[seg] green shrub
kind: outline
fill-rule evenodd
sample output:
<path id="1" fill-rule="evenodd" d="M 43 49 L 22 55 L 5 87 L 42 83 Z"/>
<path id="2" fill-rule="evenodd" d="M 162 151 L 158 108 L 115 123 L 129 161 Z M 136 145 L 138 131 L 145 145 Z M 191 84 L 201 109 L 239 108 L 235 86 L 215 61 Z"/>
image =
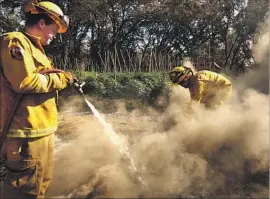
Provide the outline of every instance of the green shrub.
<path id="1" fill-rule="evenodd" d="M 102 97 L 117 98 L 126 98 L 130 99 L 132 98 L 137 99 L 148 100 L 154 97 L 156 97 L 161 90 L 167 87 L 168 83 L 168 79 L 166 74 L 162 73 L 102 73 L 94 73 L 86 72 L 80 74 L 80 79 L 86 82 L 86 84 L 84 88 L 84 92 L 89 95 L 93 95 Z"/>

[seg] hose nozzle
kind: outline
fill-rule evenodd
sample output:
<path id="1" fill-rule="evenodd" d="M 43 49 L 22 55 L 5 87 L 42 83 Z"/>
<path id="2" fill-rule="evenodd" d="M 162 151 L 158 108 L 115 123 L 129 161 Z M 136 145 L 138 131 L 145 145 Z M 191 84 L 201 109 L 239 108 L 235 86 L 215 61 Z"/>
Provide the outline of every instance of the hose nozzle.
<path id="1" fill-rule="evenodd" d="M 82 95 L 83 93 L 82 87 L 87 83 L 83 82 L 76 81 L 75 83 L 74 81 L 74 86 L 76 90 L 80 92 Z"/>

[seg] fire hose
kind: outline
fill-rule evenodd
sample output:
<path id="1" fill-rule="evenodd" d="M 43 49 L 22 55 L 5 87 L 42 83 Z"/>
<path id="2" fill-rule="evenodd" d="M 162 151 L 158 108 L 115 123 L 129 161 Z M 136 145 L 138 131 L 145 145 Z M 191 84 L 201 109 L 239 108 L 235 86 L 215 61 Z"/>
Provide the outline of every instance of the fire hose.
<path id="1" fill-rule="evenodd" d="M 13 115 L 14 115 L 17 109 L 17 108 L 23 97 L 23 96 L 24 95 L 20 94 L 16 97 L 11 110 L 8 115 L 7 120 L 3 128 L 2 133 L 0 137 L 0 151 L 2 151 L 2 149 L 6 136 L 8 132 L 13 119 Z M 3 185 L 6 175 L 6 169 L 4 165 L 4 160 L 0 155 L 0 198 L 2 197 L 3 189 Z"/>
<path id="2" fill-rule="evenodd" d="M 139 173 L 132 158 L 127 149 L 125 145 L 122 143 L 120 148 L 118 149 L 121 154 L 125 160 L 129 163 L 130 170 L 132 171 L 133 176 L 135 176 L 137 181 L 142 185 L 143 185 L 144 189 L 148 190 L 148 186 Z M 107 126 L 106 122 L 102 120 L 100 120 L 101 117 L 99 113 L 95 108 L 87 99 L 82 89 L 85 84 L 85 82 L 79 82 L 75 77 L 75 80 L 73 84 L 72 84 L 76 91 L 79 92 L 84 99 L 88 106 L 91 110 L 93 113 L 95 117 L 97 117 L 102 124 L 103 126 Z M 0 145 L 1 149 L 5 139 L 6 135 L 8 132 L 14 114 L 18 106 L 18 105 L 22 99 L 23 95 L 22 95 L 17 96 L 17 97 L 12 110 L 9 115 L 8 120 L 8 122 L 6 122 L 2 136 L 0 138 Z M 2 185 L 5 177 L 5 171 L 4 173 L 5 168 L 3 163 L 4 163 L 3 159 L 0 163 L 1 178 L 0 181 L 1 185 Z M 111 140 L 113 143 L 118 145 L 119 143 L 118 142 L 120 141 L 115 141 L 111 134 L 110 136 Z M 55 73 L 60 71 L 61 70 L 56 69 Z M 1 191 L 3 186 L 2 186 L 0 188 L 0 195 L 2 191 Z"/>
<path id="3" fill-rule="evenodd" d="M 7 119 L 2 131 L 0 138 L 0 152 L 3 146 L 4 141 L 8 132 L 13 119 L 13 117 L 17 109 L 17 108 L 23 97 L 23 94 L 18 94 L 16 97 L 11 110 L 8 115 Z M 45 70 L 40 72 L 40 74 L 45 74 L 54 73 L 65 72 L 59 69 L 48 69 L 50 70 Z M 83 93 L 82 91 L 82 87 L 85 83 L 84 81 L 83 84 L 80 84 L 76 78 L 73 84 L 77 90 L 81 93 Z M 1 159 L 0 161 L 2 162 Z M 1 172 L 0 175 L 1 176 Z M 1 181 L 1 178 L 0 179 Z"/>
<path id="4" fill-rule="evenodd" d="M 13 120 L 13 117 L 19 105 L 22 100 L 24 95 L 22 94 L 18 94 L 16 97 L 14 102 L 13 103 L 11 110 L 8 115 L 0 137 L 0 153 L 2 150 L 2 148 L 8 132 L 10 128 L 11 124 Z M 4 163 L 5 161 L 3 157 L 0 156 L 0 198 L 2 198 L 3 188 L 3 184 L 6 177 L 7 172 Z M 84 81 L 82 84 L 77 81 L 77 79 L 75 79 L 74 84 L 73 84 L 76 89 L 77 90 L 81 93 L 83 94 L 82 87 L 85 83 Z M 44 74 L 55 73 L 64 72 L 64 71 L 57 69 L 48 69 L 50 70 L 45 70 L 40 72 L 40 74 Z M 3 74 L 2 70 L 1 71 Z"/>

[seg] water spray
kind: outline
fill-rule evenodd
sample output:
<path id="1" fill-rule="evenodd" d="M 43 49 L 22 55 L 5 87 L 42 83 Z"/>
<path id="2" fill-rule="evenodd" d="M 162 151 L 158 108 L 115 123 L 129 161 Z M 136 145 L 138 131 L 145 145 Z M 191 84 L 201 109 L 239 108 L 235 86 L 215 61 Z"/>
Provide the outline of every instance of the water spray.
<path id="1" fill-rule="evenodd" d="M 80 82 L 76 81 L 74 84 L 75 89 L 79 92 L 84 99 L 88 107 L 89 107 L 93 114 L 98 120 L 101 123 L 105 130 L 105 132 L 113 144 L 118 147 L 118 151 L 119 151 L 123 159 L 127 162 L 129 166 L 128 167 L 132 177 L 135 177 L 137 182 L 141 185 L 145 191 L 146 191 L 150 190 L 147 184 L 139 173 L 132 157 L 129 151 L 129 149 L 125 137 L 118 134 L 117 134 L 109 123 L 107 123 L 103 116 L 102 116 L 94 106 L 94 105 L 89 102 L 82 89 L 85 84 L 85 82 Z"/>

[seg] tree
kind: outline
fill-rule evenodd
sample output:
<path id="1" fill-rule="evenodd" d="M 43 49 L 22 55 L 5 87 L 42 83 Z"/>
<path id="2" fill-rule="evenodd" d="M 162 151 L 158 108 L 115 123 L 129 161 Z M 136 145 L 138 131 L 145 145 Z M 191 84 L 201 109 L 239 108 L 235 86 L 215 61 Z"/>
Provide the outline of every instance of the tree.
<path id="1" fill-rule="evenodd" d="M 68 32 L 57 37 L 50 47 L 46 48 L 47 53 L 53 55 L 59 67 L 74 69 L 82 65 L 87 69 L 102 71 L 119 71 L 123 69 L 127 71 L 135 71 L 168 70 L 168 65 L 179 64 L 179 59 L 187 56 L 192 58 L 201 57 L 209 61 L 215 61 L 226 70 L 243 71 L 252 64 L 252 56 L 251 49 L 258 24 L 262 22 L 269 6 L 266 0 L 187 0 L 183 1 L 171 0 L 83 0 L 79 1 L 73 0 L 54 0 L 70 18 L 71 23 Z M 2 32 L 18 29 L 23 19 L 20 7 L 26 1 L 15 1 L 1 0 L 0 28 Z"/>

